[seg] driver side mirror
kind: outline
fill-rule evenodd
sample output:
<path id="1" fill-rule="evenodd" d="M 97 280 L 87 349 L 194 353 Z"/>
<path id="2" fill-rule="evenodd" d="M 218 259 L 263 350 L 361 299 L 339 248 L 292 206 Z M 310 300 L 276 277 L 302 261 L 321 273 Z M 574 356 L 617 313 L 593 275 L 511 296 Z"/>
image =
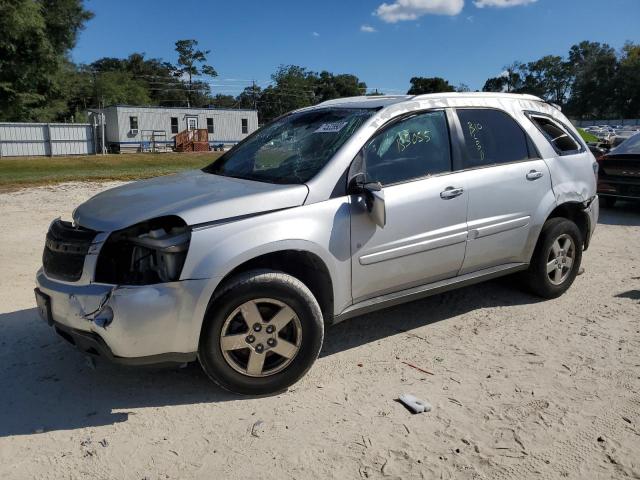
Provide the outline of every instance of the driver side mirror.
<path id="1" fill-rule="evenodd" d="M 386 224 L 386 212 L 384 192 L 380 182 L 366 182 L 364 173 L 359 173 L 352 178 L 349 182 L 348 189 L 348 193 L 352 195 L 361 195 L 364 199 L 365 205 L 369 214 L 376 225 L 384 228 Z"/>

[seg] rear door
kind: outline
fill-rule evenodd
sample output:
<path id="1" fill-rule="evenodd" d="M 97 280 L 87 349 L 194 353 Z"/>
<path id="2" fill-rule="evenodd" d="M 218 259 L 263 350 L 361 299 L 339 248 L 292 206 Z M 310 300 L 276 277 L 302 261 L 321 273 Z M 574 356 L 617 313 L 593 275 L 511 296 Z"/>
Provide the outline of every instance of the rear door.
<path id="1" fill-rule="evenodd" d="M 544 198 L 551 190 L 550 174 L 545 162 L 539 158 L 534 145 L 519 124 L 504 111 L 495 109 L 467 108 L 456 110 L 459 121 L 460 140 L 463 146 L 460 164 L 456 165 L 457 170 L 468 172 L 468 237 L 465 257 L 460 275 L 491 267 L 511 263 L 528 262 L 527 253 L 530 249 L 533 219 Z"/>
<path id="2" fill-rule="evenodd" d="M 352 294 L 355 302 L 379 295 L 456 276 L 461 266 L 464 256 L 467 231 L 466 222 L 467 196 L 463 173 L 452 173 L 452 157 L 447 115 L 444 110 L 419 113 L 399 120 L 384 128 L 369 141 L 359 156 L 363 167 L 356 169 L 365 173 L 367 180 L 381 182 L 385 199 L 387 223 L 383 229 L 375 225 L 366 209 L 362 196 L 353 196 L 351 223 L 352 257 Z"/>

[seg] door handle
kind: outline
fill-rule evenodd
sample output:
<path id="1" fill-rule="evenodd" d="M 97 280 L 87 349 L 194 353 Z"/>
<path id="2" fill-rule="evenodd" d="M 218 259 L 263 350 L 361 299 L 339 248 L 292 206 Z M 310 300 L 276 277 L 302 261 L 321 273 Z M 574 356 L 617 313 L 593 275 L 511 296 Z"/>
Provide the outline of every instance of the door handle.
<path id="1" fill-rule="evenodd" d="M 465 190 L 461 187 L 456 187 L 450 186 L 440 193 L 440 197 L 445 200 L 451 199 L 459 196 L 463 194 Z"/>
<path id="2" fill-rule="evenodd" d="M 530 181 L 536 180 L 544 176 L 543 172 L 538 171 L 534 170 L 531 170 L 526 176 L 527 180 L 532 180 Z"/>

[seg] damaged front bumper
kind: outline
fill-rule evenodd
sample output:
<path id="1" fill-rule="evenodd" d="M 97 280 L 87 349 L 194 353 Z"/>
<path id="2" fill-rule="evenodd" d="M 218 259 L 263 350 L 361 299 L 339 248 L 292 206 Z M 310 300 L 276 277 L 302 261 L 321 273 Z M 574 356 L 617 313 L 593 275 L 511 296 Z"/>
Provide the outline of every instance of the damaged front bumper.
<path id="1" fill-rule="evenodd" d="M 48 296 L 50 319 L 57 332 L 84 352 L 104 357 L 115 362 L 130 364 L 152 364 L 168 362 L 182 362 L 195 360 L 201 323 L 207 303 L 203 295 L 208 280 L 185 280 L 167 283 L 139 286 L 120 286 L 93 283 L 80 285 L 49 279 L 41 268 L 36 275 L 36 290 Z"/>

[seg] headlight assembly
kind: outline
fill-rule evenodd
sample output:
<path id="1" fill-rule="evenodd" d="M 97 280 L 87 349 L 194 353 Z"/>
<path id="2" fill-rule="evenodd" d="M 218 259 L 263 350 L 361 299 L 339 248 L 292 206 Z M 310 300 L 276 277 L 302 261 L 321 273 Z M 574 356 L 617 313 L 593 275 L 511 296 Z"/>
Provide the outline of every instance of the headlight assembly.
<path id="1" fill-rule="evenodd" d="M 191 235 L 191 231 L 182 219 L 172 216 L 159 218 L 143 222 L 111 234 L 101 250 L 96 268 L 95 281 L 103 283 L 110 283 L 124 285 L 141 285 L 175 281 L 179 279 L 189 246 Z"/>

